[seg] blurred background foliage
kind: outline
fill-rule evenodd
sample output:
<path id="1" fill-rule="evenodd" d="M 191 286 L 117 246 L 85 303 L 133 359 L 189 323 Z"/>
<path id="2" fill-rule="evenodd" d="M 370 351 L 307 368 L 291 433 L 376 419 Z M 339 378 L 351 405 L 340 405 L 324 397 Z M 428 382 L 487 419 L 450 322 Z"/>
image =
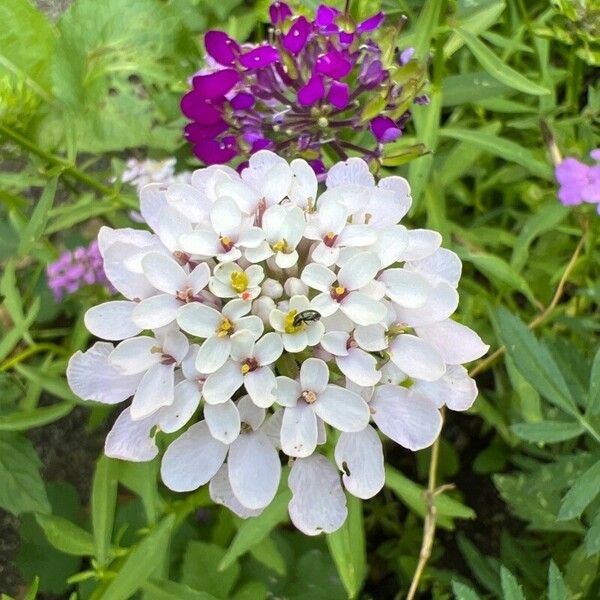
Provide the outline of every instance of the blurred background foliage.
<path id="1" fill-rule="evenodd" d="M 348 523 L 339 532 L 311 540 L 288 527 L 285 491 L 260 518 L 244 522 L 210 503 L 206 490 L 178 498 L 157 483 L 157 462 L 136 465 L 100 458 L 103 437 L 113 417 L 110 408 L 80 402 L 68 389 L 63 373 L 69 356 L 88 342 L 81 315 L 107 293 L 91 287 L 56 303 L 48 289 L 44 269 L 64 251 L 91 240 L 102 223 L 127 227 L 136 202 L 133 190 L 118 184 L 127 157 L 177 158 L 179 170 L 198 167 L 183 139 L 179 101 L 189 78 L 203 63 L 202 33 L 218 27 L 239 39 L 260 40 L 265 34 L 268 1 L 220 0 L 77 0 L 73 3 L 2 0 L 0 7 L 0 295 L 0 591 L 17 598 L 123 599 L 140 596 L 147 600 L 404 598 L 419 558 L 431 452 L 388 447 L 386 489 L 372 501 L 352 504 Z M 562 155 L 583 157 L 599 143 L 600 91 L 600 7 L 595 0 L 352 0 L 351 11 L 360 18 L 383 8 L 391 22 L 405 14 L 409 22 L 401 34 L 386 30 L 387 42 L 413 47 L 429 69 L 431 105 L 415 107 L 409 131 L 386 150 L 386 169 L 406 176 L 414 189 L 410 225 L 436 228 L 464 262 L 459 318 L 492 345 L 490 355 L 474 367 L 481 395 L 469 414 L 448 414 L 440 446 L 437 481 L 454 485 L 436 497 L 438 533 L 418 591 L 423 598 L 590 599 L 600 598 L 600 401 L 598 217 L 589 205 L 570 211 L 558 203 L 551 159 L 540 123 L 545 123 Z M 431 153 L 405 164 L 403 150 L 423 143 Z M 318 0 L 302 0 L 295 6 L 313 11 Z"/>

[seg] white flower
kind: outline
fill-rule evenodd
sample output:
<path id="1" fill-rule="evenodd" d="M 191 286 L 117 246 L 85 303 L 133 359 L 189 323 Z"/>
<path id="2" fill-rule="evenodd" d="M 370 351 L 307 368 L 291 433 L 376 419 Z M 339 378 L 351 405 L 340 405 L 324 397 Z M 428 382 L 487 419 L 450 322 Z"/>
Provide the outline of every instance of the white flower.
<path id="1" fill-rule="evenodd" d="M 292 296 L 285 312 L 276 308 L 270 312 L 269 318 L 270 324 L 274 330 L 281 334 L 283 345 L 286 351 L 291 352 L 300 352 L 308 346 L 314 346 L 320 342 L 324 332 L 324 326 L 321 322 L 302 318 L 304 314 L 312 308 L 307 296 Z"/>
<path id="2" fill-rule="evenodd" d="M 209 288 L 214 295 L 220 298 L 233 298 L 238 297 L 245 301 L 254 299 L 258 297 L 260 293 L 260 284 L 264 278 L 264 271 L 262 267 L 258 265 L 252 265 L 244 269 L 232 262 L 221 263 L 214 269 L 213 276 L 209 282 Z"/>

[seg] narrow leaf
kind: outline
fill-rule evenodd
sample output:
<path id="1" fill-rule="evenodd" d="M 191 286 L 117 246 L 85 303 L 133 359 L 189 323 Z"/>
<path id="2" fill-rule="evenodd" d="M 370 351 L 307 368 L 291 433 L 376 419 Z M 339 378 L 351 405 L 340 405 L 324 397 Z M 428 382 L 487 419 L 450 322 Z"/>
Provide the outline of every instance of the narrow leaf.
<path id="1" fill-rule="evenodd" d="M 93 533 L 95 544 L 95 557 L 101 567 L 107 564 L 111 544 L 117 493 L 117 485 L 118 463 L 103 455 L 97 462 L 92 489 L 92 517 Z"/>
<path id="2" fill-rule="evenodd" d="M 586 507 L 596 498 L 600 492 L 600 459 L 593 466 L 580 475 L 563 499 L 558 516 L 558 520 L 567 520 L 580 517 Z"/>
<path id="3" fill-rule="evenodd" d="M 56 192 L 58 180 L 58 176 L 52 178 L 46 186 L 32 213 L 28 222 L 22 233 L 19 248 L 19 255 L 27 254 L 34 245 L 39 239 L 43 233 L 48 219 L 49 212 L 53 204 Z"/>
<path id="4" fill-rule="evenodd" d="M 71 412 L 75 405 L 67 402 L 62 402 L 53 405 L 37 408 L 27 411 L 19 411 L 6 415 L 0 416 L 0 431 L 22 431 L 52 423 L 62 418 Z"/>
<path id="5" fill-rule="evenodd" d="M 518 437 L 526 441 L 536 443 L 553 443 L 560 442 L 575 438 L 584 432 L 584 428 L 580 424 L 575 422 L 553 421 L 545 421 L 537 423 L 519 423 L 512 426 L 511 429 Z"/>
<path id="6" fill-rule="evenodd" d="M 50 544 L 62 552 L 72 555 L 79 556 L 92 556 L 94 553 L 94 538 L 90 533 L 68 520 L 58 516 L 49 514 L 36 513 L 35 517 L 38 523 L 44 532 Z"/>

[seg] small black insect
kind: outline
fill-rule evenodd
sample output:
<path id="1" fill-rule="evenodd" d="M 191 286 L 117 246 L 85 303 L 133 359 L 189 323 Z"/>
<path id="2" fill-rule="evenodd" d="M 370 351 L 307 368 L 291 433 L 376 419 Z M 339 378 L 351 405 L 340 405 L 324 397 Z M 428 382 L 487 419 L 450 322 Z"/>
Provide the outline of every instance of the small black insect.
<path id="1" fill-rule="evenodd" d="M 300 312 L 294 317 L 293 322 L 293 326 L 296 327 L 303 323 L 315 322 L 320 320 L 321 315 L 318 311 L 314 310 L 305 310 Z"/>

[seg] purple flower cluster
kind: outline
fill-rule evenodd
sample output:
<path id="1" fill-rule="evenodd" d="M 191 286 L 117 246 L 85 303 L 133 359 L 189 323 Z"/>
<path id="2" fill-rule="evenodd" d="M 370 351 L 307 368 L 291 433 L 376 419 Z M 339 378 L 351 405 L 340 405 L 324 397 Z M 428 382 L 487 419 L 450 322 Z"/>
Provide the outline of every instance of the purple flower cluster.
<path id="1" fill-rule="evenodd" d="M 368 160 L 381 157 L 382 145 L 399 138 L 410 115 L 409 109 L 413 101 L 426 102 L 427 98 L 418 95 L 423 85 L 422 74 L 412 59 L 413 50 L 386 52 L 372 39 L 372 33 L 382 26 L 385 16 L 380 12 L 357 24 L 347 13 L 326 5 L 319 6 L 312 21 L 301 15 L 294 15 L 285 2 L 274 2 L 269 9 L 271 23 L 270 42 L 256 45 L 241 45 L 222 31 L 208 31 L 204 39 L 207 55 L 206 66 L 192 80 L 192 90 L 181 99 L 181 110 L 191 122 L 185 127 L 185 134 L 196 156 L 206 164 L 227 163 L 237 157 L 243 162 L 257 150 L 270 149 L 281 155 L 305 158 L 319 175 L 324 172 L 323 151 L 326 147 L 344 161 L 352 153 Z M 366 131 L 371 134 L 361 136 L 361 141 L 370 147 L 359 146 L 353 138 Z"/>
<path id="2" fill-rule="evenodd" d="M 112 287 L 106 277 L 103 267 L 103 260 L 99 250 L 98 241 L 92 241 L 88 247 L 79 247 L 72 251 L 65 251 L 57 261 L 48 265 L 46 270 L 49 287 L 52 291 L 56 301 L 60 301 L 65 295 L 72 294 L 82 287 L 95 284 L 99 284 L 112 291 Z"/>
<path id="3" fill-rule="evenodd" d="M 596 161 L 596 165 L 588 165 L 574 158 L 566 158 L 557 165 L 555 169 L 555 175 L 560 186 L 558 194 L 559 198 L 563 205 L 569 206 L 578 205 L 584 203 L 593 203 L 597 204 L 597 211 L 600 215 L 600 149 L 595 149 L 590 154 L 591 158 Z"/>

